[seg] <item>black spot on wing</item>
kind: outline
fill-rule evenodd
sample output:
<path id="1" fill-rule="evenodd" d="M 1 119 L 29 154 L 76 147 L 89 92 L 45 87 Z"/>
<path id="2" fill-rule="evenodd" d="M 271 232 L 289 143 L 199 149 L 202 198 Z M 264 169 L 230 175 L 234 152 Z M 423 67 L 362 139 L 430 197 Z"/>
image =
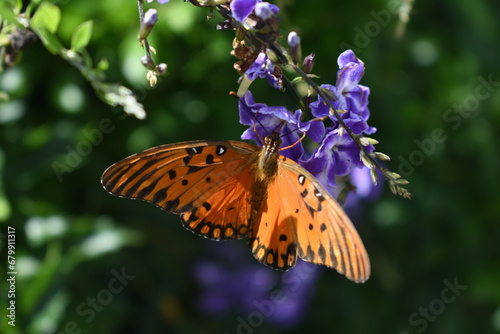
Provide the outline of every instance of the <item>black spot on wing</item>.
<path id="1" fill-rule="evenodd" d="M 187 174 L 190 174 L 198 171 L 204 168 L 205 167 L 200 166 L 196 166 L 190 165 L 192 166 L 188 166 L 188 170 Z"/>
<path id="2" fill-rule="evenodd" d="M 226 146 L 220 145 L 218 145 L 216 149 L 216 155 L 220 156 L 225 154 L 227 151 L 227 150 Z"/>
<path id="3" fill-rule="evenodd" d="M 197 209 L 192 206 L 192 204 L 187 204 L 178 209 L 177 212 L 185 213 L 186 212 L 190 211 L 194 214 L 196 213 Z M 198 219 L 197 217 L 196 219 Z"/>
<path id="4" fill-rule="evenodd" d="M 186 149 L 187 154 L 190 156 L 196 155 L 197 154 L 201 154 L 203 151 L 203 147 L 201 146 L 197 147 L 191 147 Z"/>
<path id="5" fill-rule="evenodd" d="M 323 202 L 325 199 L 325 198 L 321 192 L 316 188 L 314 190 L 314 195 L 318 198 L 319 202 Z"/>
<path id="6" fill-rule="evenodd" d="M 307 203 L 305 201 L 304 204 L 306 207 L 309 213 L 314 220 L 314 213 L 318 211 L 316 210 Z"/>
<path id="7" fill-rule="evenodd" d="M 309 227 L 308 225 L 309 230 L 313 230 L 314 227 L 313 224 L 309 224 Z"/>
<path id="8" fill-rule="evenodd" d="M 211 205 L 207 202 L 205 202 L 201 205 L 207 210 L 205 211 L 209 211 L 211 209 Z"/>
<path id="9" fill-rule="evenodd" d="M 313 262 L 314 260 L 316 255 L 312 249 L 310 245 L 308 245 L 307 250 L 306 259 L 309 261 Z"/>
<path id="10" fill-rule="evenodd" d="M 287 270 L 291 268 L 295 265 L 296 251 L 296 247 L 294 243 L 290 243 L 287 248 L 287 249 L 286 253 L 280 255 L 282 259 L 285 264 L 283 268 L 278 268 L 283 270 Z"/>
<path id="11" fill-rule="evenodd" d="M 304 189 L 304 191 L 299 194 L 304 198 L 308 195 L 308 189 Z"/>
<path id="12" fill-rule="evenodd" d="M 184 179 L 184 181 L 183 179 L 181 183 L 184 187 L 185 186 L 188 184 L 188 180 Z"/>
<path id="13" fill-rule="evenodd" d="M 176 200 L 167 201 L 164 206 L 164 209 L 168 212 L 172 212 L 176 209 L 179 204 L 179 199 L 174 199 Z"/>
<path id="14" fill-rule="evenodd" d="M 320 246 L 318 250 L 318 255 L 320 260 L 322 264 L 326 263 L 326 252 L 324 247 L 323 244 L 320 244 Z"/>
<path id="15" fill-rule="evenodd" d="M 176 176 L 176 171 L 174 170 L 169 170 L 168 173 L 170 180 L 174 179 Z"/>
<path id="16" fill-rule="evenodd" d="M 287 236 L 285 234 L 281 234 L 279 238 L 279 241 L 287 241 Z"/>
<path id="17" fill-rule="evenodd" d="M 158 203 L 163 201 L 166 199 L 167 193 L 168 188 L 163 188 L 159 190 L 158 190 L 153 197 L 153 203 Z"/>
<path id="18" fill-rule="evenodd" d="M 327 227 L 326 228 L 326 224 L 322 223 L 320 227 L 320 231 L 323 232 L 325 231 Z"/>
<path id="19" fill-rule="evenodd" d="M 212 154 L 208 154 L 206 158 L 206 163 L 209 164 L 213 164 L 214 162 L 214 156 Z"/>

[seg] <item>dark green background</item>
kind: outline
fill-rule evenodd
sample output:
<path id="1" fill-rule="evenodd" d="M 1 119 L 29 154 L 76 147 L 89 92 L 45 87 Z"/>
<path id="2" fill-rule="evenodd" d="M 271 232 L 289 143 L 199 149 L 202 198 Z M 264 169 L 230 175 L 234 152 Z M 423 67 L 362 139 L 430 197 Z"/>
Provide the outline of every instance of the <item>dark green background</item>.
<path id="1" fill-rule="evenodd" d="M 110 63 L 107 79 L 130 86 L 147 109 L 148 117 L 142 122 L 102 103 L 78 71 L 36 43 L 25 50 L 21 64 L 0 75 L 1 89 L 8 91 L 13 102 L 0 104 L 0 158 L 2 197 L 9 202 L 10 212 L 4 211 L 1 232 L 4 237 L 8 226 L 16 227 L 17 289 L 17 332 L 42 333 L 51 328 L 63 333 L 65 324 L 73 320 L 84 333 L 237 333 L 237 316 L 248 316 L 238 311 L 219 318 L 200 313 L 195 302 L 201 288 L 192 280 L 191 263 L 221 244 L 198 237 L 185 230 L 175 215 L 168 215 L 152 205 L 112 197 L 103 190 L 98 179 L 107 166 L 134 152 L 156 145 L 194 139 L 238 139 L 244 129 L 238 122 L 237 103 L 227 92 L 237 89 L 237 73 L 231 68 L 235 59 L 229 54 L 234 32 L 214 30 L 219 17 L 206 21 L 208 11 L 177 0 L 159 7 L 159 21 L 149 41 L 158 50 L 157 60 L 168 63 L 169 71 L 154 90 L 148 87 L 140 60 L 143 52 L 136 41 L 138 25 L 136 1 L 71 0 L 60 3 L 63 15 L 59 35 L 67 46 L 74 28 L 85 20 L 94 19 L 94 32 L 88 50 L 95 62 L 104 56 Z M 302 38 L 303 54 L 316 53 L 317 83 L 334 83 L 337 67 L 336 60 L 343 46 L 351 45 L 367 68 L 361 84 L 371 87 L 369 125 L 377 127 L 378 149 L 393 158 L 388 167 L 410 180 L 411 201 L 392 195 L 386 186 L 382 198 L 363 204 L 355 220 L 372 261 L 372 276 L 368 282 L 358 286 L 331 270 L 321 270 L 301 323 L 288 330 L 266 322 L 253 333 L 302 333 L 306 331 L 325 333 L 500 333 L 500 288 L 499 233 L 500 201 L 498 194 L 500 159 L 499 150 L 500 98 L 499 87 L 478 88 L 482 79 L 500 83 L 499 1 L 415 1 L 404 38 L 394 38 L 398 17 L 389 11 L 388 1 L 300 1 L 280 0 L 283 34 L 295 29 Z M 135 277 L 88 325 L 76 311 L 78 305 L 107 287 L 113 272 L 122 268 Z M 251 86 L 257 101 L 273 105 L 294 105 L 291 96 L 272 90 L 263 79 Z M 443 289 L 455 281 L 467 287 L 429 322 L 418 312 L 440 304 Z M 92 139 L 94 144 L 58 181 L 52 163 L 68 164 L 72 151 L 84 146 L 98 131 L 101 122 L 108 122 L 100 140 Z M 83 99 L 71 110 L 60 103 L 60 99 L 77 102 L 77 98 L 62 95 L 70 89 Z M 6 281 L 2 279 L 0 301 L 6 302 Z M 401 169 L 401 159 L 412 162 L 412 170 Z M 3 251 L 0 266 L 3 275 L 7 257 Z M 455 113 L 464 104 L 470 111 Z M 109 249 L 98 249 L 100 239 Z M 2 316 L 2 328 L 8 328 Z"/>

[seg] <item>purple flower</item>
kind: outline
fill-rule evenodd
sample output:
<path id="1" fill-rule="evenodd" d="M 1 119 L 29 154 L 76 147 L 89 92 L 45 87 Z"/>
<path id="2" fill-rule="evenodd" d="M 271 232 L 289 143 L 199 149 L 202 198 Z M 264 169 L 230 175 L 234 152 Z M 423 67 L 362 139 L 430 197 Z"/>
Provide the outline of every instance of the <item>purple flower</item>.
<path id="1" fill-rule="evenodd" d="M 371 202 L 377 199 L 381 196 L 384 185 L 383 181 L 376 184 L 378 185 L 374 185 L 368 168 L 354 168 L 349 175 L 349 179 L 352 185 L 356 188 L 355 192 L 349 192 L 342 206 L 345 210 L 352 221 L 363 221 L 363 215 L 367 213 L 364 210 L 366 202 Z M 379 180 L 383 179 L 383 174 L 378 170 L 377 171 Z M 338 195 L 339 191 L 338 190 L 333 192 L 334 195 Z"/>
<path id="2" fill-rule="evenodd" d="M 214 248 L 210 248 L 214 254 L 211 256 L 211 260 L 199 260 L 194 263 L 193 268 L 193 273 L 194 279 L 198 284 L 202 290 L 196 299 L 197 307 L 207 314 L 218 316 L 223 316 L 234 310 L 247 312 L 255 307 L 251 303 L 256 299 L 266 298 L 270 290 L 277 282 L 277 273 L 263 266 L 251 258 L 245 249 L 238 244 L 229 242 L 219 244 Z"/>
<path id="3" fill-rule="evenodd" d="M 340 110 L 346 110 L 354 112 L 362 116 L 366 121 L 369 117 L 368 102 L 368 98 L 370 91 L 368 87 L 358 84 L 364 74 L 364 63 L 356 58 L 352 50 L 347 50 L 338 57 L 339 72 L 337 72 L 337 79 L 336 86 L 328 85 L 321 85 L 322 88 L 330 90 L 336 96 L 336 101 L 330 101 L 335 109 Z M 318 117 L 322 116 L 329 115 L 329 110 L 327 105 L 323 103 L 323 99 L 319 97 L 317 102 L 311 103 L 311 107 L 314 116 Z"/>
<path id="4" fill-rule="evenodd" d="M 325 137 L 318 148 L 314 152 L 309 159 L 300 162 L 301 165 L 314 175 L 324 185 L 335 188 L 335 176 L 346 176 L 350 171 L 351 164 L 359 165 L 359 163 L 362 163 L 359 157 L 359 150 L 352 140 L 345 131 L 341 136 L 338 129 L 329 128 Z"/>
<path id="5" fill-rule="evenodd" d="M 251 81 L 255 80 L 258 77 L 263 78 L 267 78 L 270 85 L 277 89 L 281 88 L 281 83 L 279 78 L 274 75 L 274 66 L 272 62 L 265 53 L 261 52 L 255 60 L 253 64 L 249 67 L 245 74 Z"/>
<path id="6" fill-rule="evenodd" d="M 239 103 L 240 123 L 250 126 L 243 134 L 242 138 L 256 141 L 258 145 L 262 145 L 262 141 L 266 135 L 277 132 L 283 140 L 282 147 L 295 146 L 279 152 L 297 162 L 317 177 L 320 182 L 330 190 L 336 188 L 335 177 L 348 175 L 354 167 L 365 168 L 360 158 L 360 149 L 342 126 L 339 120 L 330 111 L 324 100 L 319 96 L 317 101 L 310 103 L 312 115 L 317 118 L 306 122 L 301 121 L 302 112 L 300 109 L 292 113 L 284 107 L 271 107 L 264 104 L 255 102 L 251 93 L 248 90 Z M 356 135 L 372 134 L 377 130 L 367 124 L 369 116 L 368 102 L 369 88 L 358 84 L 364 73 L 364 64 L 356 58 L 352 50 L 347 50 L 338 57 L 339 70 L 337 74 L 336 86 L 330 85 L 322 85 L 321 87 L 330 91 L 336 98 L 329 103 L 339 112 L 339 116 L 347 127 Z M 268 77 L 274 66 L 262 52 L 247 72 L 248 79 L 253 80 L 257 77 Z M 319 145 L 311 155 L 304 154 L 302 142 L 298 142 L 299 138 L 298 132 L 305 133 Z M 333 124 L 326 130 L 323 124 L 318 118 L 329 117 Z M 372 152 L 375 148 L 371 145 L 366 147 L 367 152 Z"/>
<path id="7" fill-rule="evenodd" d="M 320 180 L 327 187 L 335 188 L 335 177 L 349 175 L 352 167 L 365 168 L 361 160 L 359 148 L 341 125 L 336 116 L 330 114 L 329 108 L 320 95 L 317 101 L 310 104 L 312 114 L 316 117 L 328 117 L 334 122 L 332 126 L 326 129 L 327 133 L 320 145 L 309 158 L 299 162 Z M 372 134 L 377 130 L 366 123 L 369 116 L 368 102 L 369 88 L 358 84 L 364 73 L 364 63 L 357 59 L 351 50 L 347 50 L 338 57 L 339 70 L 337 76 L 336 86 L 328 85 L 322 85 L 322 89 L 328 89 L 335 95 L 336 101 L 329 101 L 335 109 L 339 111 L 340 117 L 353 133 L 357 135 Z M 373 151 L 373 146 L 369 146 L 365 148 L 369 152 Z"/>
<path id="8" fill-rule="evenodd" d="M 196 299 L 196 306 L 203 312 L 208 315 L 221 317 L 233 313 L 237 314 L 246 320 L 248 315 L 256 311 L 261 312 L 268 321 L 275 323 L 281 327 L 292 327 L 301 321 L 304 317 L 311 298 L 314 294 L 314 286 L 321 270 L 319 266 L 299 260 L 294 268 L 284 273 L 265 267 L 253 259 L 248 253 L 247 249 L 236 243 L 220 243 L 215 247 L 210 248 L 211 255 L 210 260 L 204 259 L 197 260 L 194 264 L 192 270 L 193 276 L 201 291 Z M 264 315 L 263 309 L 268 311 Z"/>
<path id="9" fill-rule="evenodd" d="M 250 91 L 248 90 L 239 103 L 239 107 L 240 123 L 250 127 L 241 135 L 242 139 L 255 141 L 259 147 L 266 136 L 274 132 L 279 133 L 282 143 L 281 147 L 294 146 L 281 152 L 281 154 L 290 158 L 296 162 L 302 157 L 304 150 L 301 142 L 298 142 L 300 138 L 298 132 L 311 134 L 312 139 L 319 142 L 324 134 L 324 126 L 322 122 L 316 121 L 301 122 L 302 110 L 297 110 L 294 115 L 284 107 L 270 107 L 264 104 L 255 102 Z"/>
<path id="10" fill-rule="evenodd" d="M 157 0 L 158 3 L 163 4 L 167 3 L 170 1 L 168 0 Z M 153 0 L 147 0 L 147 3 L 149 3 L 153 2 Z"/>
<path id="11" fill-rule="evenodd" d="M 262 0 L 233 0 L 230 5 L 230 8 L 234 18 L 242 23 L 250 15 L 255 8 L 258 3 L 262 3 Z M 279 8 L 275 5 L 269 4 L 269 7 L 274 14 L 278 14 Z M 268 2 L 263 2 L 266 3 Z"/>
<path id="12" fill-rule="evenodd" d="M 370 173 L 370 169 L 366 168 L 357 168 L 353 169 L 350 175 L 350 180 L 352 184 L 356 187 L 356 199 L 365 199 L 369 201 L 373 200 L 379 197 L 381 194 L 383 182 L 378 182 L 376 186 L 373 183 Z M 382 173 L 377 169 L 378 177 L 379 181 L 384 177 Z M 349 201 L 349 195 L 348 198 Z"/>
<path id="13" fill-rule="evenodd" d="M 157 9 L 151 8 L 145 13 L 141 26 L 139 34 L 139 39 L 142 40 L 146 39 L 152 30 L 158 19 Z"/>

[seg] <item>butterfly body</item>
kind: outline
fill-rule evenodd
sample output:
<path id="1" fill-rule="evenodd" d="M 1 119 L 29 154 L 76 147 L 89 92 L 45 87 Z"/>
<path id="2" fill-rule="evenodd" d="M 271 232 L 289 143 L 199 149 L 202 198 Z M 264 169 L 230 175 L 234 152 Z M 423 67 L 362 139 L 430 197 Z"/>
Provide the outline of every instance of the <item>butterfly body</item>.
<path id="1" fill-rule="evenodd" d="M 281 139 L 280 141 L 276 134 L 274 138 L 270 136 L 266 137 L 266 144 L 263 149 L 260 149 L 254 159 L 257 159 L 257 162 L 252 164 L 254 173 L 254 182 L 252 186 L 250 201 L 252 208 L 252 215 L 251 219 L 254 220 L 258 214 L 261 205 L 266 199 L 269 185 L 277 175 L 279 154 L 278 150 L 281 143 Z"/>
<path id="2" fill-rule="evenodd" d="M 195 141 L 159 146 L 131 156 L 109 167 L 103 174 L 101 181 L 107 191 L 117 196 L 148 201 L 168 212 L 181 214 L 181 221 L 186 228 L 200 235 L 214 240 L 248 238 L 248 245 L 257 260 L 276 269 L 287 270 L 295 265 L 297 256 L 307 261 L 334 268 L 348 278 L 358 283 L 366 281 L 370 274 L 369 260 L 362 242 L 353 225 L 340 206 L 312 175 L 295 162 L 279 154 L 281 141 L 276 133 L 265 138 L 265 145 L 261 148 L 246 143 L 234 141 Z"/>

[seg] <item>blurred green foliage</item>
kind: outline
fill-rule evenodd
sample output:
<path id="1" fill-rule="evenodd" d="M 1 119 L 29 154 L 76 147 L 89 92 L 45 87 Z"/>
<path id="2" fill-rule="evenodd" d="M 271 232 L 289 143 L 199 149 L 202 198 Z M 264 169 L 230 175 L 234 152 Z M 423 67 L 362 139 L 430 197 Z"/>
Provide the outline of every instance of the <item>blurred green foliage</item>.
<path id="1" fill-rule="evenodd" d="M 136 3 L 117 0 L 69 0 L 44 4 L 61 14 L 54 43 L 76 48 L 80 68 L 60 54 L 62 49 L 37 42 L 23 50 L 14 66 L 0 73 L 0 211 L 1 332 L 24 333 L 140 333 L 237 333 L 237 313 L 216 319 L 200 312 L 194 302 L 200 288 L 193 281 L 190 264 L 207 250 L 220 244 L 196 237 L 182 228 L 178 218 L 147 204 L 122 200 L 106 194 L 98 179 L 107 166 L 134 152 L 156 145 L 194 139 L 238 139 L 244 128 L 238 123 L 237 103 L 227 92 L 237 89 L 237 73 L 231 68 L 235 59 L 230 55 L 233 31 L 216 31 L 217 16 L 207 22 L 208 11 L 177 0 L 163 6 L 156 5 L 160 19 L 148 41 L 156 48 L 158 60 L 168 63 L 169 73 L 151 90 L 139 58 L 144 54 L 136 39 L 139 27 Z M 303 54 L 316 53 L 315 73 L 321 76 L 318 82 L 333 83 L 338 68 L 335 60 L 344 46 L 351 46 L 367 68 L 362 84 L 370 87 L 370 125 L 377 127 L 378 148 L 392 157 L 389 167 L 410 181 L 411 201 L 393 196 L 387 188 L 380 200 L 366 204 L 355 220 L 372 261 L 372 278 L 362 286 L 351 283 L 332 270 L 322 273 L 303 322 L 287 330 L 265 323 L 255 333 L 288 332 L 391 333 L 487 333 L 500 332 L 500 198 L 498 191 L 500 120 L 500 44 L 498 40 L 500 3 L 493 0 L 415 1 L 403 38 L 395 38 L 399 17 L 389 9 L 395 1 L 365 0 L 350 2 L 280 0 L 283 34 L 295 29 L 301 37 Z M 147 112 L 146 120 L 139 120 L 103 102 L 94 82 L 102 82 L 129 86 Z M 7 304 L 7 226 L 16 228 L 16 327 L 8 326 L 5 315 Z M 111 290 L 108 282 L 124 269 L 133 279 L 94 315 L 76 311 L 90 299 Z M 290 96 L 270 89 L 264 81 L 251 85 L 256 100 L 271 105 L 294 105 Z M 442 290 L 455 281 L 467 287 L 452 301 L 443 303 Z M 22 2 L 10 0 L 0 6 L 2 18 L 7 18 L 6 6 Z M 95 63 L 96 78 L 87 78 Z M 74 31 L 83 23 L 87 23 L 74 38 Z"/>

